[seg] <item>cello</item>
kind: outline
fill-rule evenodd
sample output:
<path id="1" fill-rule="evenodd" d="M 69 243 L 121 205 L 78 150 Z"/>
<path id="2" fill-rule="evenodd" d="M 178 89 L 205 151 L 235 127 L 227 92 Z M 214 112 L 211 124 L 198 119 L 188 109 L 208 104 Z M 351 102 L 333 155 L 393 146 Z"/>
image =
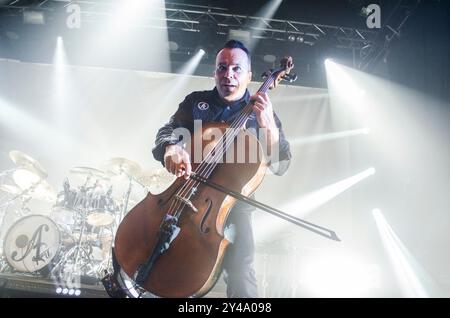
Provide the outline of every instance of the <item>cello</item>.
<path id="1" fill-rule="evenodd" d="M 192 176 L 188 179 L 179 176 L 164 192 L 156 195 L 150 193 L 127 214 L 118 227 L 113 248 L 113 261 L 114 273 L 106 276 L 103 280 L 107 292 L 113 297 L 139 297 L 145 293 L 158 297 L 200 297 L 209 292 L 221 274 L 222 264 L 229 242 L 223 235 L 227 218 L 232 207 L 238 199 L 245 201 L 266 210 L 268 207 L 248 198 L 257 188 L 262 181 L 268 164 L 257 138 L 244 129 L 247 120 L 253 111 L 251 101 L 230 125 L 223 123 L 204 123 L 201 131 L 195 131 L 187 149 L 190 154 L 194 154 L 195 140 L 201 140 L 202 153 L 207 153 L 201 163 L 192 162 Z M 292 58 L 288 57 L 282 60 L 280 68 L 266 73 L 266 78 L 258 92 L 265 92 L 270 88 L 276 87 L 281 80 L 294 80 L 296 74 L 289 74 L 293 66 Z M 237 160 L 238 152 L 238 143 L 234 142 L 238 138 L 244 140 L 245 160 Z M 250 160 L 250 146 L 257 144 L 257 159 Z M 221 138 L 217 139 L 210 137 L 217 134 L 217 129 L 222 133 Z M 230 153 L 234 160 L 232 164 L 226 163 Z"/>

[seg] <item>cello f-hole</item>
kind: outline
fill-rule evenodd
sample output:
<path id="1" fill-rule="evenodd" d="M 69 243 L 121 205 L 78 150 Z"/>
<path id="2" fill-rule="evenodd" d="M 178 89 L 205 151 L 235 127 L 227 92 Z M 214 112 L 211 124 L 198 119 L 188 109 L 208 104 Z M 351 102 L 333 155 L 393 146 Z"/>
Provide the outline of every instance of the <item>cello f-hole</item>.
<path id="1" fill-rule="evenodd" d="M 201 221 L 200 226 L 200 231 L 205 234 L 206 234 L 209 232 L 209 228 L 205 225 L 206 220 L 211 210 L 212 205 L 212 201 L 211 200 L 207 198 L 206 200 L 205 198 L 205 202 L 209 203 L 208 204 L 206 211 Z"/>

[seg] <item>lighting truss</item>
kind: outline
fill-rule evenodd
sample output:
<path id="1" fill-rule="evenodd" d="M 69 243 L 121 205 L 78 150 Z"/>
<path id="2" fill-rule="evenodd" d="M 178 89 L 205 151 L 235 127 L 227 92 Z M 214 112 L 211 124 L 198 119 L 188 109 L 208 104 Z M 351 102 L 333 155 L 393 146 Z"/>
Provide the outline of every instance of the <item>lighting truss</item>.
<path id="1" fill-rule="evenodd" d="M 303 44 L 312 46 L 320 39 L 324 37 L 332 37 L 337 41 L 336 48 L 360 50 L 368 45 L 374 45 L 377 38 L 378 31 L 371 29 L 357 29 L 348 27 L 313 23 L 289 20 L 271 19 L 260 17 L 233 14 L 224 8 L 188 5 L 166 3 L 165 7 L 167 28 L 187 32 L 202 32 L 204 24 L 216 30 L 217 34 L 228 34 L 230 29 L 239 29 L 257 32 L 260 39 L 271 39 L 281 41 L 288 41 L 289 36 L 301 37 Z M 22 0 L 9 0 L 6 4 L 0 5 L 0 10 L 9 12 L 11 14 L 32 8 L 44 10 L 54 13 L 60 8 L 72 4 L 77 4 L 81 7 L 82 20 L 91 22 L 97 20 L 101 21 L 104 17 L 109 15 L 117 1 L 105 0 L 76 1 L 68 0 L 42 0 L 38 1 Z M 140 23 L 142 27 L 152 27 L 151 18 Z"/>
<path id="2" fill-rule="evenodd" d="M 384 22 L 382 27 L 374 40 L 373 44 L 368 44 L 360 50 L 360 56 L 358 68 L 364 71 L 371 72 L 381 59 L 389 53 L 389 49 L 392 42 L 401 36 L 405 24 L 408 19 L 415 11 L 420 2 L 419 0 L 412 1 L 410 0 L 399 0 L 394 9 Z"/>

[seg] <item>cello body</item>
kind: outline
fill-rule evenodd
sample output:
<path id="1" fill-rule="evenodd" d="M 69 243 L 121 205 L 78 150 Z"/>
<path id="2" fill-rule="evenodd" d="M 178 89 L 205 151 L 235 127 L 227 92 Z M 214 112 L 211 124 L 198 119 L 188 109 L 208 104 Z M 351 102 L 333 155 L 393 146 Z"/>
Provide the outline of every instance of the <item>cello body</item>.
<path id="1" fill-rule="evenodd" d="M 181 214 L 177 224 L 180 228 L 180 232 L 165 251 L 157 258 L 146 281 L 140 287 L 159 297 L 202 297 L 212 288 L 219 277 L 222 269 L 222 264 L 229 241 L 223 236 L 228 215 L 236 200 L 229 196 L 205 185 L 198 184 L 196 193 L 190 199 L 197 212 L 187 205 L 183 205 Z M 116 234 L 114 251 L 117 262 L 122 270 L 132 279 L 140 267 L 148 258 L 157 243 L 159 230 L 165 215 L 169 212 L 176 193 L 188 181 L 181 177 L 175 180 L 165 191 L 157 195 L 149 194 L 126 215 L 119 226 Z M 235 141 L 227 152 L 232 151 L 233 163 L 228 163 L 225 159 L 215 167 L 209 179 L 213 182 L 224 186 L 229 189 L 247 196 L 253 193 L 262 181 L 268 167 L 257 137 L 242 129 L 237 139 L 244 140 L 245 148 L 245 160 L 241 163 L 236 161 L 244 148 Z M 193 134 L 190 154 L 194 153 L 195 138 L 202 138 L 202 151 L 214 146 L 218 141 L 214 138 L 218 131 L 224 133 L 228 125 L 221 123 L 209 123 L 204 125 L 200 136 Z M 192 161 L 192 171 L 196 171 L 199 163 Z M 258 151 L 257 156 L 251 157 L 254 149 Z"/>

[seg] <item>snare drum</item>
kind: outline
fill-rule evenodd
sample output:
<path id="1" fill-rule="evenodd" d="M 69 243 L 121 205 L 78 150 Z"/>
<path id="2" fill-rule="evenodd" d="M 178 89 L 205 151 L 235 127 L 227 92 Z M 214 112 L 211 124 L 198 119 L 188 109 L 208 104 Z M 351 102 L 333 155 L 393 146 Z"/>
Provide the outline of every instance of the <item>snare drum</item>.
<path id="1" fill-rule="evenodd" d="M 41 215 L 30 215 L 18 220 L 17 222 L 13 224 L 6 234 L 4 242 L 4 256 L 11 267 L 20 272 L 36 272 L 51 264 L 52 261 L 59 252 L 61 247 L 61 235 L 57 225 L 48 217 Z"/>
<path id="2" fill-rule="evenodd" d="M 87 223 L 92 226 L 97 227 L 102 227 L 111 225 L 115 221 L 115 217 L 117 210 L 118 212 L 118 207 L 114 200 L 111 196 L 107 195 L 98 195 L 90 202 L 90 206 L 87 218 Z"/>

